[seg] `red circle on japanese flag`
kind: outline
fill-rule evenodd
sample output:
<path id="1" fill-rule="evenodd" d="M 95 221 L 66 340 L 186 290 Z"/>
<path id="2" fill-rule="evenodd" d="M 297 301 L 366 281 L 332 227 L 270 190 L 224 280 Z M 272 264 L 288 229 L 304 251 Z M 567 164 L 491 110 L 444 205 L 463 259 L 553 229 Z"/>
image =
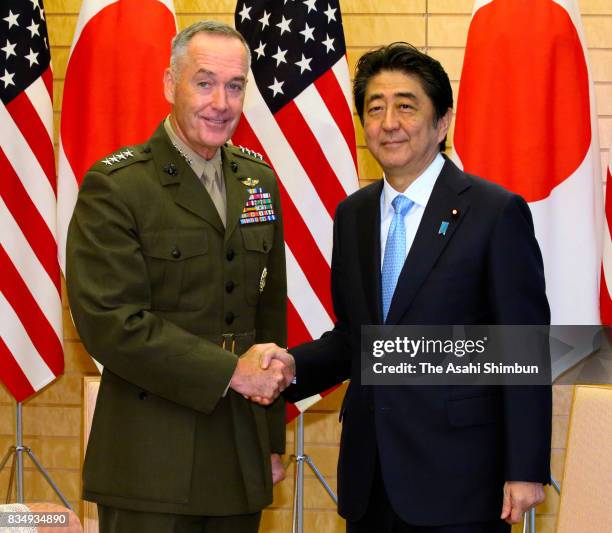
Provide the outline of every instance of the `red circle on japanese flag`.
<path id="1" fill-rule="evenodd" d="M 173 13 L 159 0 L 123 0 L 106 6 L 87 22 L 72 52 L 67 70 L 64 89 L 61 130 L 63 147 L 79 183 L 90 166 L 96 161 L 125 145 L 144 142 L 171 108 L 164 97 L 162 81 L 164 69 L 169 65 L 171 39 L 177 33 Z"/>
<path id="2" fill-rule="evenodd" d="M 454 145 L 466 171 L 496 182 L 520 194 L 529 202 L 546 198 L 554 188 L 571 175 L 585 158 L 591 142 L 591 132 L 588 73 L 582 46 L 574 24 L 566 10 L 551 0 L 495 0 L 476 11 L 470 27 L 461 79 L 454 138 Z"/>

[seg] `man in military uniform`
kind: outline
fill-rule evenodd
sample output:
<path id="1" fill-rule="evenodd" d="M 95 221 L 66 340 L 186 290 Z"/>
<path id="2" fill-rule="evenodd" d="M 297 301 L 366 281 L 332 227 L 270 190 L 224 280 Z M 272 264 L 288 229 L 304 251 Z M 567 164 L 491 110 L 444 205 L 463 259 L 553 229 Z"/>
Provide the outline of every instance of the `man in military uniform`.
<path id="1" fill-rule="evenodd" d="M 284 407 L 277 397 L 293 377 L 292 369 L 277 360 L 264 371 L 259 360 L 286 345 L 286 285 L 284 248 L 279 192 L 273 171 L 257 154 L 226 144 L 234 131 L 242 111 L 250 54 L 242 37 L 228 25 L 200 21 L 178 34 L 172 44 L 171 64 L 164 75 L 164 91 L 173 111 L 146 143 L 121 149 L 95 164 L 84 179 L 70 227 L 67 254 L 67 284 L 72 313 L 85 347 L 104 367 L 84 468 L 84 498 L 98 503 L 101 532 L 257 532 L 262 509 L 272 501 L 272 484 L 285 476 L 280 459 L 285 447 Z"/>

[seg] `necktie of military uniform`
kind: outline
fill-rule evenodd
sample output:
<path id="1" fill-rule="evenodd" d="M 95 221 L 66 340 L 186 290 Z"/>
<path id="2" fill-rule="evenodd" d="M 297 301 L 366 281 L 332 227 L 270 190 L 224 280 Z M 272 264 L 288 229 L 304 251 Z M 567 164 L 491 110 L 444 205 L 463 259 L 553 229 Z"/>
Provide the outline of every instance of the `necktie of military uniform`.
<path id="1" fill-rule="evenodd" d="M 414 204 L 414 202 L 401 194 L 395 197 L 392 203 L 395 213 L 392 220 L 387 237 L 383 261 L 382 274 L 382 297 L 383 317 L 385 323 L 386 321 L 392 298 L 394 294 L 398 279 L 406 257 L 406 232 L 404 218 Z"/>
<path id="2" fill-rule="evenodd" d="M 220 178 L 216 170 L 217 169 L 207 169 L 202 175 L 202 181 L 216 208 L 224 226 L 226 225 L 226 199 L 220 187 Z"/>

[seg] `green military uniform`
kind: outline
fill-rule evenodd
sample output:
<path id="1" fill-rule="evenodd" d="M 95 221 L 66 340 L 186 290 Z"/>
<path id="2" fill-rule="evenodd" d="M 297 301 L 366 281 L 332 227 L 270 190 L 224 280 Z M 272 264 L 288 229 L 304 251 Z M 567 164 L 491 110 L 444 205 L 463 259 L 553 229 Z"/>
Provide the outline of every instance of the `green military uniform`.
<path id="1" fill-rule="evenodd" d="M 105 366 L 84 465 L 84 498 L 106 506 L 146 512 L 217 516 L 256 513 L 272 501 L 270 453 L 283 453 L 285 442 L 284 407 L 280 400 L 269 407 L 260 406 L 227 389 L 239 356 L 255 342 L 272 342 L 286 346 L 286 273 L 279 193 L 273 170 L 253 153 L 228 145 L 220 148 L 227 199 L 226 228 L 205 189 L 184 158 L 171 143 L 162 124 L 146 144 L 122 149 L 94 165 L 84 179 L 69 231 L 67 253 L 67 286 L 74 321 L 88 352 Z M 259 217 L 251 205 L 258 205 L 267 215 Z M 270 198 L 272 208 L 261 199 Z"/>

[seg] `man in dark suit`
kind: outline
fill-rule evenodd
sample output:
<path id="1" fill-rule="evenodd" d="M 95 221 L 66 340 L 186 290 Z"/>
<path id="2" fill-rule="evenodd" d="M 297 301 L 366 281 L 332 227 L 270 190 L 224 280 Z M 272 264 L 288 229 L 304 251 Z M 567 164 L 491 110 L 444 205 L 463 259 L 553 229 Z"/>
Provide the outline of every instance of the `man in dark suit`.
<path id="1" fill-rule="evenodd" d="M 83 472 L 84 498 L 98 503 L 101 533 L 205 533 L 257 533 L 262 508 L 272 502 L 272 485 L 285 475 L 279 456 L 285 448 L 284 403 L 273 401 L 291 378 L 280 363 L 263 372 L 259 357 L 286 344 L 285 313 L 286 291 L 284 247 L 279 192 L 273 171 L 257 154 L 227 144 L 241 115 L 249 63 L 248 47 L 240 34 L 227 25 L 203 21 L 183 30 L 173 41 L 170 68 L 164 73 L 164 91 L 173 111 L 146 143 L 121 149 L 95 164 L 85 177 L 70 226 L 67 253 L 67 285 L 73 318 L 85 347 L 104 367 Z M 263 405 L 252 404 L 246 396 L 259 396 Z"/>
<path id="2" fill-rule="evenodd" d="M 550 316 L 545 292 L 542 259 L 534 234 L 530 211 L 523 199 L 491 183 L 465 173 L 442 155 L 452 115 L 452 92 L 448 77 L 439 63 L 406 43 L 396 43 L 365 54 L 358 63 L 354 84 L 355 104 L 363 126 L 368 148 L 384 170 L 384 179 L 362 189 L 339 204 L 335 217 L 332 268 L 332 294 L 337 321 L 334 329 L 317 341 L 290 349 L 297 365 L 296 384 L 284 392 L 292 401 L 318 392 L 346 379 L 351 379 L 341 411 L 343 425 L 338 470 L 339 513 L 347 519 L 347 532 L 476 533 L 509 531 L 527 509 L 543 501 L 543 484 L 549 482 L 551 387 L 439 386 L 365 386 L 360 384 L 360 334 L 362 325 L 549 324 Z"/>

